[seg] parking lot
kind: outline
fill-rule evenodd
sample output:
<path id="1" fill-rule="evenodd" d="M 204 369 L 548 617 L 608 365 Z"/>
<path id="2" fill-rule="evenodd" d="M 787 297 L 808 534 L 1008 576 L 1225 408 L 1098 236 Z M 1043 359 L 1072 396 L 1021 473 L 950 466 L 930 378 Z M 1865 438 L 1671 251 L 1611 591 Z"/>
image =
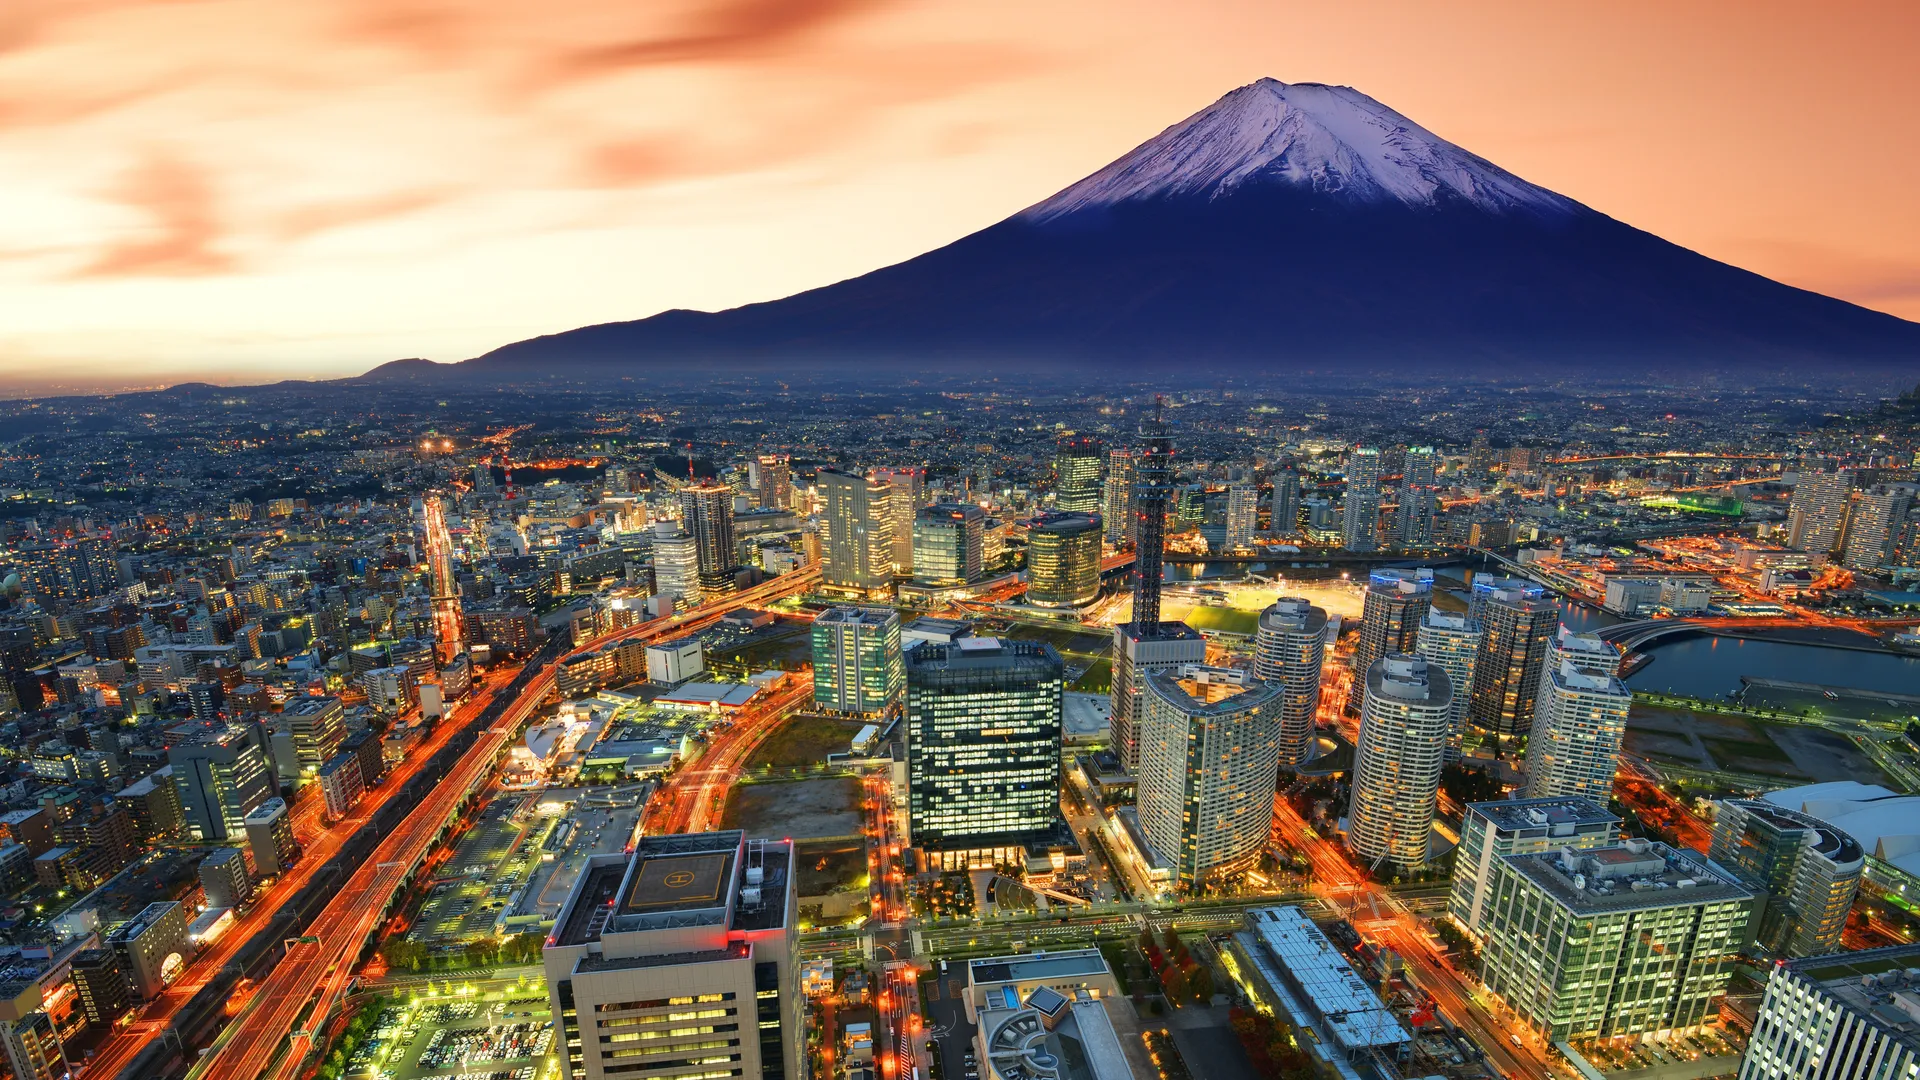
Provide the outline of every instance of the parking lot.
<path id="1" fill-rule="evenodd" d="M 498 1001 L 455 1000 L 388 1007 L 348 1065 L 345 1076 L 349 1080 L 501 1080 L 534 1080 L 553 1059 L 553 1035 L 546 998 L 522 991 L 518 996 Z"/>

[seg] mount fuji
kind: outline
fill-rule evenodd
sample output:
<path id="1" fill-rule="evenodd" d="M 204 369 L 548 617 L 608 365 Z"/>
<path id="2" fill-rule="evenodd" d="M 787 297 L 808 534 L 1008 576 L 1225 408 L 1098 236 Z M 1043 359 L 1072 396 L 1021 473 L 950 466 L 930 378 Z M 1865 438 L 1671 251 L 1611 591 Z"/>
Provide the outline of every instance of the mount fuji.
<path id="1" fill-rule="evenodd" d="M 1780 283 L 1684 249 L 1529 182 L 1445 140 L 1353 88 L 1262 80 L 1235 90 L 1089 177 L 1004 221 L 911 260 L 785 298 L 714 313 L 673 310 L 638 321 L 598 325 L 511 344 L 458 366 L 467 374 L 499 380 L 576 369 L 756 366 L 795 361 L 1023 367 L 1096 364 L 1113 372 L 1167 364 L 1246 372 L 1361 366 L 1385 370 L 1507 370 L 1565 364 L 1877 367 L 1920 360 L 1920 325 Z"/>

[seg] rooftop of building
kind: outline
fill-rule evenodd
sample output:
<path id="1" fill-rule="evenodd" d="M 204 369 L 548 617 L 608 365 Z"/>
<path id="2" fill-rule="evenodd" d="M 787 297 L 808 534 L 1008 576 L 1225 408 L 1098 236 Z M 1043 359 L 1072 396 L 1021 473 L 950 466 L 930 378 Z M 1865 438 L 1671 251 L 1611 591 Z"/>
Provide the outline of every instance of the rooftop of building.
<path id="1" fill-rule="evenodd" d="M 813 624 L 841 624 L 880 627 L 891 621 L 896 623 L 899 617 L 897 612 L 890 608 L 868 607 L 852 605 L 842 605 L 829 608 L 816 617 Z"/>
<path id="2" fill-rule="evenodd" d="M 916 644 L 905 656 L 907 671 L 923 676 L 936 672 L 963 673 L 974 671 L 1029 672 L 1037 676 L 1058 675 L 1063 671 L 1063 661 L 1055 648 L 1049 643 L 993 637 L 967 637 L 956 638 L 950 645 L 927 641 Z"/>
<path id="3" fill-rule="evenodd" d="M 1063 512 L 1056 511 L 1040 514 L 1029 523 L 1029 533 L 1048 533 L 1064 535 L 1077 535 L 1102 529 L 1101 515 L 1094 513 Z"/>
<path id="4" fill-rule="evenodd" d="M 1327 612 L 1306 599 L 1298 597 L 1281 597 L 1259 614 L 1259 627 L 1277 632 L 1313 634 L 1323 632 L 1328 620 Z"/>
<path id="5" fill-rule="evenodd" d="M 1504 856 L 1505 861 L 1562 906 L 1578 914 L 1753 899 L 1753 893 L 1730 874 L 1696 853 L 1641 839 L 1631 839 L 1602 848 Z"/>
<path id="6" fill-rule="evenodd" d="M 971 986 L 988 986 L 993 984 L 1095 977 L 1110 973 L 1107 963 L 1098 949 L 1087 948 L 974 959 L 968 962 L 968 979 Z"/>
<path id="7" fill-rule="evenodd" d="M 1165 701 L 1190 718 L 1217 717 L 1243 713 L 1266 705 L 1284 693 L 1281 683 L 1261 680 L 1242 670 L 1210 667 L 1205 665 L 1184 665 L 1176 670 L 1150 673 L 1145 682 L 1147 692 Z"/>
<path id="8" fill-rule="evenodd" d="M 114 929 L 107 939 L 110 943 L 130 941 L 144 933 L 172 911 L 180 907 L 179 903 L 174 901 L 160 901 L 149 904 L 127 922 Z"/>
<path id="9" fill-rule="evenodd" d="M 287 805 L 283 799 L 276 797 L 267 800 L 248 813 L 244 819 L 244 824 L 266 824 L 287 812 Z"/>
<path id="10" fill-rule="evenodd" d="M 1291 984 L 1286 988 L 1303 994 L 1309 1007 L 1346 1052 L 1375 1047 L 1391 1047 L 1411 1042 L 1412 1036 L 1319 928 L 1297 907 L 1254 908 L 1246 912 L 1247 929 L 1268 958 L 1282 967 Z"/>
<path id="11" fill-rule="evenodd" d="M 1131 1080 L 1133 1076 L 1119 1038 L 1102 1003 L 1083 994 L 1070 999 L 1044 986 L 1033 991 L 1024 1002 L 1001 1002 L 981 1010 L 979 1026 L 993 1080 Z"/>
<path id="12" fill-rule="evenodd" d="M 1858 841 L 1844 831 L 1816 818 L 1761 799 L 1741 800 L 1729 800 L 1723 805 L 1736 807 L 1780 830 L 1808 830 L 1813 838 L 1812 849 L 1835 863 L 1858 863 L 1865 853 Z"/>
<path id="13" fill-rule="evenodd" d="M 1183 622 L 1162 621 L 1147 627 L 1135 622 L 1124 623 L 1116 629 L 1136 642 L 1149 641 L 1204 641 L 1199 631 Z"/>
<path id="14" fill-rule="evenodd" d="M 1438 629 L 1460 632 L 1478 632 L 1481 628 L 1481 623 L 1466 612 L 1452 612 L 1443 610 L 1437 607 L 1430 607 L 1422 619 L 1422 625 Z"/>
<path id="15" fill-rule="evenodd" d="M 1454 690 L 1445 670 L 1418 657 L 1404 654 L 1395 654 L 1379 659 L 1366 672 L 1367 696 L 1442 708 L 1451 702 Z"/>
<path id="16" fill-rule="evenodd" d="M 1920 1055 L 1920 945 L 1906 945 L 1792 960 L 1783 964 L 1786 971 L 1805 981 L 1819 986 L 1825 993 L 1861 1015 Z"/>
<path id="17" fill-rule="evenodd" d="M 1563 828 L 1569 836 L 1581 826 L 1621 822 L 1620 817 L 1592 800 L 1579 797 L 1545 797 L 1543 798 L 1503 800 L 1469 803 L 1466 809 L 1470 815 L 1484 818 L 1502 832 L 1520 832 L 1537 830 L 1550 834 Z"/>
<path id="18" fill-rule="evenodd" d="M 313 714 L 321 713 L 342 708 L 342 702 L 338 697 L 303 695 L 288 698 L 282 706 L 281 716 Z"/>
<path id="19" fill-rule="evenodd" d="M 1564 659 L 1558 668 L 1549 668 L 1545 674 L 1557 687 L 1576 692 L 1602 693 L 1617 697 L 1629 697 L 1631 692 L 1618 677 L 1607 674 L 1598 674 L 1582 670 L 1575 659 Z"/>
<path id="20" fill-rule="evenodd" d="M 746 842 L 743 831 L 645 837 L 624 860 L 591 864 L 577 882 L 553 937 L 557 945 L 580 945 L 599 939 L 602 935 L 725 923 L 737 930 L 765 929 L 784 925 L 791 870 L 790 845 L 784 842 Z"/>

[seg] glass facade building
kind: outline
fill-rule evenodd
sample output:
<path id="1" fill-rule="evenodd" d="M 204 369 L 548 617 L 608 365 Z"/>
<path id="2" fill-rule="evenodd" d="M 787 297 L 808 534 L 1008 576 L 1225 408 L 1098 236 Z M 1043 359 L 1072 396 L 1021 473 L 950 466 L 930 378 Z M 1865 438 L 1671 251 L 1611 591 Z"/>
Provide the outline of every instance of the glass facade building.
<path id="1" fill-rule="evenodd" d="M 1486 942 L 1481 951 L 1484 986 L 1549 1040 L 1625 1037 L 1692 1031 L 1714 1017 L 1744 941 L 1755 895 L 1732 875 L 1695 853 L 1644 840 L 1629 840 L 1620 844 L 1583 851 L 1510 856 L 1495 862 L 1485 910 Z"/>
<path id="2" fill-rule="evenodd" d="M 939 503 L 916 511 L 912 525 L 913 579 L 916 584 L 936 587 L 961 585 L 980 580 L 984 570 L 985 513 L 977 506 L 966 503 Z"/>
<path id="3" fill-rule="evenodd" d="M 1775 957 L 1803 957 L 1837 951 L 1864 869 L 1864 850 L 1852 836 L 1812 817 L 1760 800 L 1733 800 L 1719 803 L 1708 856 L 1764 895 L 1752 937 Z"/>
<path id="4" fill-rule="evenodd" d="M 1064 668 L 1059 654 L 1048 644 L 987 638 L 958 638 L 950 644 L 923 642 L 906 655 L 909 832 L 915 847 L 945 850 L 998 846 L 1013 838 L 1048 834 L 1058 819 Z"/>
<path id="5" fill-rule="evenodd" d="M 1100 584 L 1101 520 L 1097 514 L 1046 514 L 1033 522 L 1029 529 L 1028 552 L 1028 603 L 1048 607 L 1079 607 L 1092 603 L 1098 596 Z"/>
<path id="6" fill-rule="evenodd" d="M 846 606 L 831 608 L 817 617 L 812 627 L 812 644 L 815 704 L 824 711 L 869 717 L 883 713 L 896 702 L 902 689 L 903 675 L 899 615 L 891 609 Z"/>

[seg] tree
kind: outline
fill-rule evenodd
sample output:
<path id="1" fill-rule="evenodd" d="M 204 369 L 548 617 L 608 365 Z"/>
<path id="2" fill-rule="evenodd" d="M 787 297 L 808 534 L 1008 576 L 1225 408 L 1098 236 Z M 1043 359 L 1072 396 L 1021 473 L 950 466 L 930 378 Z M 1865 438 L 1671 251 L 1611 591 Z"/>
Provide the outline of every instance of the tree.
<path id="1" fill-rule="evenodd" d="M 1188 971 L 1187 975 L 1194 1002 L 1203 1005 L 1210 1003 L 1215 991 L 1211 968 L 1205 965 L 1195 965 Z"/>
<path id="2" fill-rule="evenodd" d="M 1176 1004 L 1190 994 L 1185 974 L 1179 967 L 1169 965 L 1160 974 L 1163 991 L 1169 1002 Z"/>

